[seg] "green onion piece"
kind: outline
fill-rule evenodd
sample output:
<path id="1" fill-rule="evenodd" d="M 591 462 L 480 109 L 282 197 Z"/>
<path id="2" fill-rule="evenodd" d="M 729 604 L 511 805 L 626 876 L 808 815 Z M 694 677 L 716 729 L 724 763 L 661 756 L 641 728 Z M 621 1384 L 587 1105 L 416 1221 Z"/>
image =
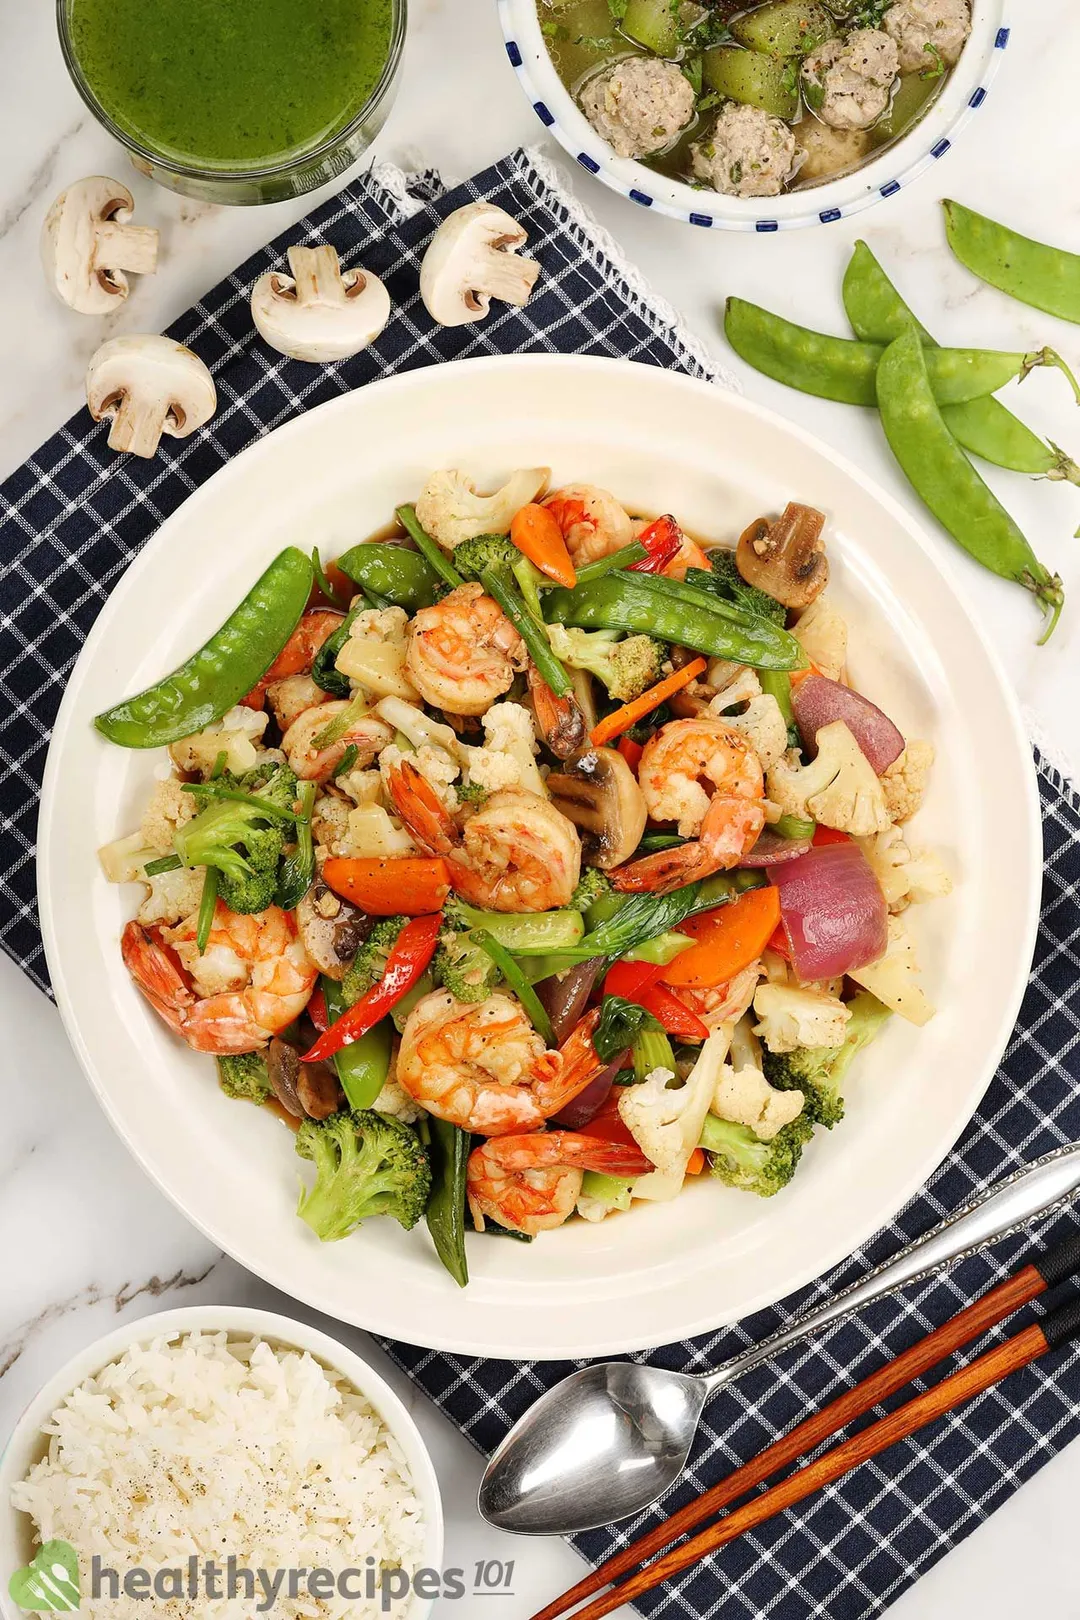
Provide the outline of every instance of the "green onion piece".
<path id="1" fill-rule="evenodd" d="M 356 744 L 349 743 L 346 748 L 340 761 L 331 773 L 331 779 L 334 780 L 350 772 L 358 756 L 359 750 Z"/>
<path id="2" fill-rule="evenodd" d="M 471 935 L 494 963 L 518 999 L 548 1049 L 557 1048 L 554 1030 L 549 1016 L 532 987 L 508 951 L 486 931 L 476 930 Z"/>
<path id="3" fill-rule="evenodd" d="M 170 854 L 146 863 L 143 869 L 145 876 L 151 877 L 180 868 L 183 864 L 179 856 L 175 854 Z"/>
<path id="4" fill-rule="evenodd" d="M 349 701 L 345 709 L 341 711 L 324 727 L 314 736 L 311 746 L 316 751 L 327 749 L 340 740 L 352 726 L 372 712 L 370 696 L 361 688 Z"/>
<path id="5" fill-rule="evenodd" d="M 227 761 L 227 751 L 221 750 L 216 757 L 210 775 L 209 780 L 214 781 L 218 780 L 224 772 Z"/>
<path id="6" fill-rule="evenodd" d="M 648 549 L 637 540 L 599 559 L 575 570 L 577 585 L 587 584 L 616 569 L 623 569 L 649 556 Z"/>
<path id="7" fill-rule="evenodd" d="M 488 595 L 494 598 L 523 640 L 538 672 L 557 697 L 567 697 L 573 693 L 573 684 L 565 669 L 552 652 L 546 630 L 537 623 L 495 570 L 485 568 L 480 574 L 480 581 Z"/>
<path id="8" fill-rule="evenodd" d="M 439 546 L 429 537 L 417 519 L 415 506 L 405 505 L 396 510 L 397 519 L 431 566 L 448 585 L 456 588 L 464 583 L 462 577 L 443 553 Z"/>
<path id="9" fill-rule="evenodd" d="M 200 955 L 204 953 L 209 939 L 216 908 L 219 875 L 217 867 L 207 867 L 205 876 L 197 922 L 196 941 L 197 949 Z"/>
<path id="10" fill-rule="evenodd" d="M 315 582 L 322 596 L 335 608 L 341 611 L 347 611 L 350 602 L 340 597 L 331 584 L 322 565 L 318 548 L 312 547 L 311 558 Z"/>
<path id="11" fill-rule="evenodd" d="M 773 826 L 773 831 L 781 837 L 792 840 L 805 840 L 812 839 L 816 831 L 817 823 L 811 819 L 805 819 L 785 813 L 776 822 Z"/>
<path id="12" fill-rule="evenodd" d="M 206 784 L 192 783 L 182 784 L 181 791 L 195 793 L 205 793 L 209 799 L 226 799 L 248 804 L 257 809 L 266 816 L 297 822 L 303 818 L 296 813 L 286 809 L 258 796 L 236 789 L 223 788 Z"/>

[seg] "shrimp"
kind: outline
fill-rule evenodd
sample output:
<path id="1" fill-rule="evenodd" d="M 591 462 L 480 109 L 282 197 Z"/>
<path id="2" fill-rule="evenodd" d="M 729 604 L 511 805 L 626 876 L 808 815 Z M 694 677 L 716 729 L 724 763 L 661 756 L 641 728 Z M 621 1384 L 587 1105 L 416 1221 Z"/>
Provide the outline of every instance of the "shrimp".
<path id="1" fill-rule="evenodd" d="M 475 905 L 502 912 L 538 912 L 567 906 L 580 877 L 581 842 L 575 826 L 544 797 L 520 788 L 498 789 L 460 829 L 431 786 L 411 762 L 405 759 L 389 768 L 388 787 L 396 809 L 415 841 L 429 853 L 446 857 L 452 887 Z"/>
<path id="2" fill-rule="evenodd" d="M 715 987 L 699 988 L 679 986 L 678 996 L 712 1031 L 726 1023 L 734 1023 L 744 1015 L 752 1003 L 761 974 L 761 961 L 756 961 L 728 981 Z"/>
<path id="3" fill-rule="evenodd" d="M 321 783 L 329 780 L 350 745 L 357 749 L 354 763 L 357 769 L 368 766 L 393 739 L 393 729 L 371 712 L 354 719 L 336 740 L 325 746 L 318 746 L 319 734 L 349 707 L 349 700 L 334 700 L 306 709 L 291 723 L 282 740 L 282 746 L 290 766 L 300 780 L 311 780 Z"/>
<path id="4" fill-rule="evenodd" d="M 456 715 L 481 715 L 510 687 L 516 673 L 525 669 L 527 657 L 521 637 L 494 600 L 485 594 L 479 582 L 470 582 L 457 587 L 435 605 L 419 610 L 409 622 L 406 667 L 415 689 L 426 702 Z"/>
<path id="5" fill-rule="evenodd" d="M 600 1016 L 597 1010 L 586 1015 L 559 1050 L 547 1050 L 517 1000 L 506 993 L 495 993 L 479 1003 L 460 1004 L 447 990 L 428 993 L 410 1013 L 402 1037 L 395 1075 L 400 1084 L 428 1113 L 481 1135 L 498 1136 L 535 1130 L 584 1090 L 604 1067 L 593 1046 L 591 1037 Z"/>
<path id="6" fill-rule="evenodd" d="M 218 902 L 205 952 L 199 953 L 196 942 L 197 919 L 194 915 L 174 928 L 145 928 L 133 920 L 124 929 L 121 944 L 123 960 L 136 985 L 162 1019 L 193 1049 L 222 1055 L 257 1051 L 302 1014 L 319 975 L 299 936 L 295 917 L 274 906 L 257 915 L 237 915 Z"/>
<path id="7" fill-rule="evenodd" d="M 319 608 L 304 613 L 282 650 L 254 688 L 240 701 L 244 706 L 259 710 L 264 709 L 267 689 L 270 685 L 291 676 L 308 674 L 313 666 L 316 656 L 325 642 L 342 624 L 344 615 L 333 609 Z"/>
<path id="8" fill-rule="evenodd" d="M 746 736 L 721 720 L 705 716 L 669 722 L 645 746 L 637 772 L 650 816 L 657 821 L 677 821 L 679 833 L 692 842 L 636 860 L 610 874 L 618 890 L 665 892 L 722 869 L 733 867 L 752 847 L 765 824 L 764 787 L 762 768 Z"/>
<path id="9" fill-rule="evenodd" d="M 595 486 L 581 484 L 565 486 L 554 492 L 542 503 L 554 514 L 575 565 L 583 565 L 601 558 L 631 543 L 634 538 L 633 525 L 628 514 L 609 491 Z"/>
<path id="10" fill-rule="evenodd" d="M 483 1232 L 485 1216 L 506 1228 L 532 1235 L 561 1226 L 574 1211 L 586 1169 L 617 1177 L 634 1177 L 651 1172 L 655 1167 L 637 1147 L 604 1141 L 571 1131 L 555 1130 L 489 1140 L 471 1152 L 467 1170 L 467 1199 L 476 1229 Z"/>

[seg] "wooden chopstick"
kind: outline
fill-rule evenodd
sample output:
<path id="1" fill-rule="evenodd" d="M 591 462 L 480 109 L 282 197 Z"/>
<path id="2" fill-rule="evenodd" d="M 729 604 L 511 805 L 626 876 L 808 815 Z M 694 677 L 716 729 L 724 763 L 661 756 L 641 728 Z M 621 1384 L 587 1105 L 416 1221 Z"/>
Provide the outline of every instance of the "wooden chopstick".
<path id="1" fill-rule="evenodd" d="M 1039 1323 L 1029 1326 L 915 1399 L 846 1441 L 687 1542 L 676 1547 L 575 1613 L 572 1620 L 600 1620 L 614 1609 L 674 1577 L 709 1554 L 834 1481 L 866 1461 L 1080 1333 L 1080 1296 L 1075 1297 Z"/>
<path id="2" fill-rule="evenodd" d="M 679 1509 L 660 1525 L 596 1567 L 577 1584 L 533 1616 L 531 1620 L 554 1620 L 732 1503 L 772 1475 L 809 1452 L 908 1383 L 1080 1268 L 1080 1235 L 1071 1235 L 829 1404 L 806 1419 L 741 1467 Z M 629 1583 L 619 1590 L 619 1603 L 628 1592 Z"/>

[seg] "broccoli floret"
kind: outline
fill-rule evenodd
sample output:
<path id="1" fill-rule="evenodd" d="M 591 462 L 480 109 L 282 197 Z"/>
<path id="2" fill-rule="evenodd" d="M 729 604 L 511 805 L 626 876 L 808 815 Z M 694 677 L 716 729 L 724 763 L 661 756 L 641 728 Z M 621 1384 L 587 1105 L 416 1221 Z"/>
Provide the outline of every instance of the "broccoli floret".
<path id="1" fill-rule="evenodd" d="M 296 776 L 288 767 L 276 764 L 266 768 L 260 767 L 238 779 L 224 773 L 221 778 L 199 787 L 197 796 L 205 807 L 177 832 L 173 846 L 187 867 L 212 866 L 219 870 L 219 897 L 230 910 L 244 914 L 261 912 L 274 902 L 278 864 L 291 823 L 274 815 L 272 808 L 291 809 L 297 790 Z"/>
<path id="2" fill-rule="evenodd" d="M 772 596 L 745 581 L 738 570 L 735 550 L 718 547 L 709 551 L 710 573 L 696 569 L 687 570 L 686 583 L 711 591 L 750 613 L 783 627 L 786 623 L 786 608 Z"/>
<path id="3" fill-rule="evenodd" d="M 668 652 L 667 645 L 644 634 L 625 635 L 616 630 L 591 631 L 554 624 L 547 628 L 553 650 L 563 663 L 571 667 L 587 671 L 600 679 L 613 699 L 627 703 L 661 680 L 663 661 Z"/>
<path id="4" fill-rule="evenodd" d="M 342 995 L 347 1005 L 352 1006 L 383 977 L 389 955 L 409 917 L 402 915 L 378 919 L 346 971 L 342 981 Z"/>
<path id="5" fill-rule="evenodd" d="M 847 1005 L 852 1015 L 847 1024 L 844 1044 L 838 1048 L 798 1048 L 786 1054 L 775 1054 L 763 1049 L 762 1066 L 769 1083 L 779 1090 L 799 1089 L 804 1095 L 804 1114 L 814 1123 L 831 1129 L 844 1116 L 844 1100 L 841 1088 L 851 1063 L 858 1052 L 875 1038 L 890 1015 L 890 1010 L 868 992 L 860 992 Z"/>
<path id="6" fill-rule="evenodd" d="M 580 879 L 568 902 L 569 908 L 584 913 L 601 898 L 614 891 L 613 885 L 605 873 L 596 867 L 585 867 L 582 872 Z"/>
<path id="7" fill-rule="evenodd" d="M 471 782 L 467 783 L 457 782 L 454 785 L 459 802 L 475 806 L 481 806 L 490 795 L 490 790 L 479 783 Z"/>
<path id="8" fill-rule="evenodd" d="M 271 1095 L 272 1091 L 265 1057 L 261 1051 L 223 1056 L 217 1059 L 220 1085 L 223 1092 L 231 1099 L 246 1100 L 261 1104 Z"/>
<path id="9" fill-rule="evenodd" d="M 490 956 L 475 942 L 470 934 L 444 928 L 431 966 L 435 983 L 442 986 L 460 1002 L 466 1003 L 483 1001 L 494 988 L 500 976 Z"/>
<path id="10" fill-rule="evenodd" d="M 723 1120 L 712 1114 L 707 1115 L 699 1143 L 710 1155 L 712 1173 L 727 1185 L 765 1197 L 772 1197 L 789 1183 L 797 1168 L 805 1145 L 813 1133 L 813 1124 L 804 1111 L 768 1141 L 762 1141 L 746 1126 Z"/>
<path id="11" fill-rule="evenodd" d="M 531 566 L 507 535 L 486 534 L 461 542 L 453 551 L 453 564 L 465 580 L 478 580 L 487 568 L 502 574 L 513 574 L 527 600 L 526 585 L 521 582 L 524 576 L 530 594 L 535 584 L 531 576 Z"/>
<path id="12" fill-rule="evenodd" d="M 355 1112 L 341 1111 L 322 1121 L 306 1120 L 301 1123 L 296 1136 L 296 1153 L 316 1164 L 316 1183 L 301 1193 L 297 1212 L 323 1242 L 343 1239 L 370 1216 L 388 1214 L 410 1230 L 422 1217 L 432 1185 L 428 1158 L 416 1134 L 408 1126 L 373 1110 Z"/>

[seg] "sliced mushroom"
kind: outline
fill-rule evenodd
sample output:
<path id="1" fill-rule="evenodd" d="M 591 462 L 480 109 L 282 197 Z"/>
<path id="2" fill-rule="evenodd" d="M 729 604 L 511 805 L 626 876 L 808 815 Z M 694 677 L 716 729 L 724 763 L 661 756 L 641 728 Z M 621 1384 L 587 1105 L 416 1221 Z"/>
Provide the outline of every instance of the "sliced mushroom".
<path id="1" fill-rule="evenodd" d="M 142 335 L 113 338 L 102 345 L 90 360 L 86 381 L 88 406 L 95 421 L 112 418 L 109 448 L 147 458 L 154 456 L 163 433 L 175 438 L 186 438 L 211 419 L 216 408 L 216 392 L 212 376 L 203 362 L 189 349 L 164 336 Z"/>
<path id="2" fill-rule="evenodd" d="M 344 1095 L 336 1075 L 326 1064 L 306 1064 L 301 1061 L 296 1082 L 297 1095 L 307 1116 L 316 1120 L 324 1119 L 337 1112 L 344 1102 Z"/>
<path id="3" fill-rule="evenodd" d="M 341 980 L 347 967 L 373 927 L 373 919 L 336 895 L 322 881 L 317 881 L 297 907 L 297 922 L 301 940 L 309 956 L 322 973 L 337 981 Z"/>
<path id="4" fill-rule="evenodd" d="M 278 1101 L 293 1117 L 301 1118 L 305 1117 L 305 1108 L 299 1097 L 297 1087 L 301 1067 L 299 1054 L 295 1047 L 276 1036 L 270 1042 L 267 1051 L 267 1068 L 271 1086 Z"/>
<path id="5" fill-rule="evenodd" d="M 508 213 L 490 203 L 479 201 L 455 210 L 439 227 L 426 253 L 421 268 L 420 288 L 423 301 L 431 317 L 442 326 L 457 326 L 482 320 L 489 312 L 492 297 L 522 308 L 528 301 L 540 271 L 538 262 L 520 257 L 517 251 L 527 242 L 527 233 Z"/>
<path id="6" fill-rule="evenodd" d="M 62 302 L 81 313 L 99 315 L 112 313 L 126 298 L 130 287 L 125 273 L 150 274 L 156 271 L 159 237 L 157 229 L 129 224 L 135 207 L 131 192 L 121 183 L 104 176 L 91 176 L 70 186 L 52 203 L 43 225 L 40 245 L 42 261 L 51 289 Z"/>
<path id="7" fill-rule="evenodd" d="M 547 786 L 555 807 L 578 827 L 582 837 L 583 857 L 587 864 L 609 871 L 629 858 L 637 847 L 645 828 L 647 813 L 644 797 L 628 764 L 616 750 L 601 748 L 587 750 L 568 762 L 563 772 L 549 774 Z"/>
<path id="8" fill-rule="evenodd" d="M 736 565 L 740 574 L 750 584 L 766 592 L 788 608 L 804 609 L 819 596 L 827 584 L 829 569 L 822 533 L 826 518 L 821 512 L 798 503 L 789 503 L 781 517 L 774 522 L 761 518 L 752 523 L 740 536 L 736 553 Z"/>
<path id="9" fill-rule="evenodd" d="M 269 345 L 290 358 L 313 363 L 325 363 L 351 357 L 370 344 L 384 329 L 392 311 L 388 289 L 378 277 L 359 268 L 343 273 L 335 247 L 326 244 L 315 247 L 292 246 L 287 253 L 292 276 L 271 270 L 257 279 L 251 297 L 251 315 L 257 330 Z"/>

